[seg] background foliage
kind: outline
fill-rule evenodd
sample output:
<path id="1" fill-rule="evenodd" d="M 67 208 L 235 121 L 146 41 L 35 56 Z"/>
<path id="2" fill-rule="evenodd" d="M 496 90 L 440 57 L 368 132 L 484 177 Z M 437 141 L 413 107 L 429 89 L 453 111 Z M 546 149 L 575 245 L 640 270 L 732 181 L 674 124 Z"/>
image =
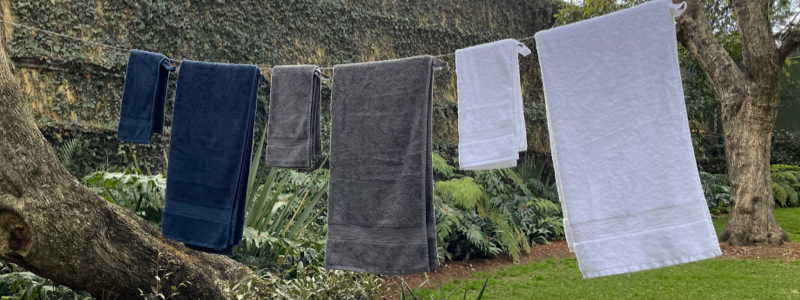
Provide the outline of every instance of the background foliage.
<path id="1" fill-rule="evenodd" d="M 547 243 L 547 239 L 563 235 L 561 213 L 554 182 L 549 178 L 543 177 L 543 168 L 534 166 L 531 158 L 527 157 L 522 160 L 517 170 L 508 169 L 488 171 L 475 171 L 457 172 L 440 155 L 434 155 L 434 169 L 440 179 L 436 182 L 434 199 L 437 236 L 440 259 L 459 260 L 477 256 L 496 255 L 503 252 L 508 254 L 514 261 L 518 261 L 521 252 L 529 253 L 531 246 L 540 243 Z"/>

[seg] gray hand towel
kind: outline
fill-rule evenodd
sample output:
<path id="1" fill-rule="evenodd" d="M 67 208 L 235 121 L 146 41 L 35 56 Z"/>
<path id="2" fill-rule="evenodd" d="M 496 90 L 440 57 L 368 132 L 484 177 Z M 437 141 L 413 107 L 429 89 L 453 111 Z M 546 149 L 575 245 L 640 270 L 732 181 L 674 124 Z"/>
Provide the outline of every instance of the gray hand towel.
<path id="1" fill-rule="evenodd" d="M 299 65 L 297 66 L 276 66 L 272 70 L 267 146 L 267 165 L 274 167 L 297 168 L 312 168 L 313 156 L 321 154 L 320 131 L 320 85 L 322 76 L 318 67 L 311 65 Z"/>
<path id="2" fill-rule="evenodd" d="M 433 182 L 431 163 L 432 136 L 431 131 L 433 71 L 448 66 L 430 55 L 410 58 L 370 63 L 339 65 L 334 67 L 335 80 L 332 90 L 332 120 L 327 250 L 326 255 L 326 268 L 392 275 L 423 273 L 438 265 L 432 198 Z"/>

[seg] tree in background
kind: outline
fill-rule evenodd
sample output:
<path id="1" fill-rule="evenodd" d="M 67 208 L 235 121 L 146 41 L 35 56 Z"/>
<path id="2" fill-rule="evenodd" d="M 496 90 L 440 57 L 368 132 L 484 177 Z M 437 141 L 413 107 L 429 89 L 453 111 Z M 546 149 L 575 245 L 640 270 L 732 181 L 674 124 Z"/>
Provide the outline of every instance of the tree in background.
<path id="1" fill-rule="evenodd" d="M 720 240 L 735 245 L 780 245 L 789 238 L 775 221 L 770 165 L 770 144 L 779 106 L 780 76 L 788 56 L 800 46 L 800 29 L 797 25 L 797 15 L 792 16 L 797 1 L 787 0 L 686 0 L 686 10 L 682 16 L 676 19 L 678 41 L 703 70 L 720 104 L 725 153 L 731 186 L 730 195 L 731 210 L 729 219 L 720 236 Z M 579 6 L 565 4 L 556 16 L 559 23 L 563 24 L 607 13 L 645 1 L 586 0 Z"/>

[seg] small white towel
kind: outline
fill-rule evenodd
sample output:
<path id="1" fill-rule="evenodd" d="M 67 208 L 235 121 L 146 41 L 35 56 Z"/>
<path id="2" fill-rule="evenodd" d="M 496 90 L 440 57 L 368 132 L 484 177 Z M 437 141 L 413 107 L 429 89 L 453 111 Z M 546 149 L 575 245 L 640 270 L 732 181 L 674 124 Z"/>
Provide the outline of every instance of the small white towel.
<path id="1" fill-rule="evenodd" d="M 515 167 L 520 152 L 527 150 L 527 144 L 519 69 L 518 54 L 526 56 L 532 52 L 523 44 L 513 39 L 508 39 L 457 50 L 455 54 L 456 66 L 458 102 L 459 158 L 460 169 L 468 170 L 483 170 Z"/>
<path id="2" fill-rule="evenodd" d="M 581 272 L 588 278 L 650 269 L 715 257 L 721 254 L 700 183 L 689 131 L 679 68 L 673 16 L 681 12 L 667 0 L 657 0 L 607 15 L 537 33 L 536 38 L 544 85 L 548 122 L 558 190 L 565 217 L 565 230 L 570 247 L 576 254 Z"/>

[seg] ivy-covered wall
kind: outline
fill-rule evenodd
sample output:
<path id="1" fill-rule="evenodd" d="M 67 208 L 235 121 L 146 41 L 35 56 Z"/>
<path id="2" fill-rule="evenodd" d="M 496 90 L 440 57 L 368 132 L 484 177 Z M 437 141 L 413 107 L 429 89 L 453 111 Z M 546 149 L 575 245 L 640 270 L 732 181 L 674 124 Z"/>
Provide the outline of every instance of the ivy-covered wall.
<path id="1" fill-rule="evenodd" d="M 43 132 L 57 145 L 80 134 L 88 161 L 113 166 L 131 163 L 132 150 L 155 171 L 163 170 L 168 137 L 155 139 L 152 147 L 116 143 L 115 132 L 128 52 L 109 47 L 132 48 L 162 53 L 171 58 L 254 64 L 264 67 L 285 64 L 316 64 L 324 67 L 345 63 L 371 61 L 418 55 L 451 53 L 459 48 L 509 37 L 523 38 L 550 27 L 558 3 L 550 0 L 467 1 L 449 0 L 418 1 L 414 0 L 241 0 L 0 0 L 4 19 L 105 44 L 83 43 L 39 31 L 6 25 L 3 29 L 19 80 Z M 436 114 L 434 127 L 436 150 L 452 156 L 457 140 L 455 71 L 437 73 L 434 94 Z M 522 82 L 527 115 L 532 119 L 540 118 L 542 90 L 536 57 L 521 58 Z M 529 128 L 531 148 L 538 151 L 548 151 L 543 131 L 533 123 Z M 260 92 L 259 123 L 263 124 L 269 87 L 265 85 Z M 169 100 L 173 97 L 176 75 L 171 74 Z M 329 106 L 329 85 L 323 97 L 326 111 Z M 454 66 L 453 55 L 443 59 Z M 534 51 L 533 39 L 526 44 Z"/>

